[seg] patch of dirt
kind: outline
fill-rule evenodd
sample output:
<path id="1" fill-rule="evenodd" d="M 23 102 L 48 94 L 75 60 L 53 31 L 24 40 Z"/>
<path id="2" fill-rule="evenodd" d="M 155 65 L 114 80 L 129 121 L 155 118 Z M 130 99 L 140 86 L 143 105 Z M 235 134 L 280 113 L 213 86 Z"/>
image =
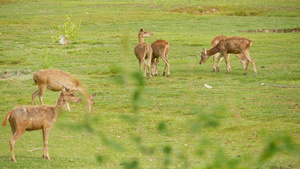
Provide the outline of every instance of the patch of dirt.
<path id="1" fill-rule="evenodd" d="M 0 5 L 10 4 L 11 3 L 16 3 L 10 0 L 1 0 L 0 3 Z"/>
<path id="2" fill-rule="evenodd" d="M 219 11 L 219 9 L 215 7 L 207 6 L 209 7 L 196 6 L 198 7 L 192 6 L 188 6 L 186 7 L 182 7 L 168 11 L 168 12 L 172 12 L 183 13 L 199 15 L 206 14 L 218 13 Z"/>
<path id="3" fill-rule="evenodd" d="M 0 80 L 18 79 L 27 79 L 32 77 L 32 73 L 30 69 L 26 70 L 20 70 L 8 71 L 0 72 Z"/>
<path id="4" fill-rule="evenodd" d="M 292 28 L 290 29 L 265 29 L 253 30 L 239 31 L 242 32 L 248 32 L 263 33 L 287 33 L 296 32 L 300 32 L 300 28 Z"/>

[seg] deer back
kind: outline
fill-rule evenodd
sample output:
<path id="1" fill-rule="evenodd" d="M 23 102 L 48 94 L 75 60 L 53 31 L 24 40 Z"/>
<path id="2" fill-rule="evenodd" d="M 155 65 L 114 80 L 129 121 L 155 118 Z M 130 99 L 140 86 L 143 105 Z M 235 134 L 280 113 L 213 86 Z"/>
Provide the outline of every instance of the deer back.
<path id="1" fill-rule="evenodd" d="M 44 105 L 42 106 L 22 106 L 14 108 L 9 118 L 9 121 L 11 125 L 16 125 L 15 128 L 24 128 L 29 131 L 32 130 L 36 130 L 41 129 L 44 127 L 52 127 L 55 122 L 58 115 L 57 111 L 55 107 L 56 106 L 48 106 Z"/>
<path id="2" fill-rule="evenodd" d="M 218 36 L 217 36 L 213 39 L 211 43 L 212 43 L 212 47 L 216 46 L 220 41 L 227 38 L 226 36 L 220 35 Z"/>
<path id="3" fill-rule="evenodd" d="M 238 54 L 243 52 L 244 51 L 249 51 L 250 48 L 252 44 L 252 41 L 246 38 L 242 37 L 234 36 L 236 37 L 232 37 L 221 40 L 217 45 L 217 48 L 221 50 L 222 51 L 226 51 L 227 53 Z"/>
<path id="4" fill-rule="evenodd" d="M 169 50 L 170 46 L 170 44 L 165 40 L 157 40 L 153 42 L 151 46 L 151 47 L 153 51 L 153 57 L 159 57 L 160 53 L 165 52 L 167 50 Z"/>
<path id="5" fill-rule="evenodd" d="M 76 91 L 81 90 L 82 86 L 78 80 L 77 78 L 76 78 L 72 75 L 68 73 L 58 69 L 44 69 L 34 73 L 34 81 L 39 85 L 47 85 L 47 87 L 49 90 L 56 91 L 61 91 L 63 87 L 59 82 L 60 82 L 67 86 L 71 89 Z"/>

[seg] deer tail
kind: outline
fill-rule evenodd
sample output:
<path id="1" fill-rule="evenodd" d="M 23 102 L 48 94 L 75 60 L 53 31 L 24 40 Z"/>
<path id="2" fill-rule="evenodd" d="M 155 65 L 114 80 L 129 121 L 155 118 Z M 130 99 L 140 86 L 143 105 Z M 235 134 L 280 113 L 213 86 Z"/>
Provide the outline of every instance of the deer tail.
<path id="1" fill-rule="evenodd" d="M 3 122 L 2 125 L 2 126 L 6 126 L 7 125 L 7 121 L 12 113 L 12 111 L 9 111 L 6 116 L 6 117 Z"/>
<path id="2" fill-rule="evenodd" d="M 37 84 L 37 81 L 35 75 L 33 75 L 33 79 L 35 84 Z"/>

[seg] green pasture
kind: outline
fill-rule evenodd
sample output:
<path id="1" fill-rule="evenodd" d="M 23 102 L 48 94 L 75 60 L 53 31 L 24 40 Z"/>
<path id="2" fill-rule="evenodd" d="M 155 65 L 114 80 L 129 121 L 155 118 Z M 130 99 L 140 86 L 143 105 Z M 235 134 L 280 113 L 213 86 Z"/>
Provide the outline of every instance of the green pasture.
<path id="1" fill-rule="evenodd" d="M 44 0 L 33 1 L 21 0 L 0 0 L 0 117 L 1 123 L 8 111 L 17 106 L 30 104 L 32 94 L 37 88 L 32 79 L 33 72 L 47 68 L 60 69 L 73 74 L 84 83 L 90 94 L 97 92 L 92 113 L 86 111 L 84 104 L 70 104 L 72 112 L 62 112 L 50 133 L 49 146 L 50 161 L 42 158 L 43 139 L 41 130 L 37 131 L 25 132 L 17 142 L 15 147 L 16 163 L 11 162 L 9 140 L 12 134 L 9 124 L 0 128 L 0 168 L 229 168 L 300 168 L 300 119 L 299 115 L 300 95 L 300 0 L 154 0 L 150 1 L 136 0 L 119 1 L 115 0 L 89 0 L 85 1 L 73 0 L 56 1 Z M 259 74 L 255 77 L 250 63 L 247 75 L 243 75 L 244 71 L 240 62 L 234 55 L 229 56 L 232 70 L 227 74 L 225 63 L 220 64 L 220 72 L 212 72 L 212 57 L 203 65 L 199 65 L 202 48 L 210 48 L 212 39 L 218 35 L 246 37 L 254 41 L 249 53 L 255 61 Z M 138 69 L 138 61 L 133 51 L 138 42 L 137 35 L 141 27 L 155 35 L 144 40 L 151 43 L 158 39 L 167 40 L 171 46 L 169 56 L 171 76 L 162 76 L 164 63 L 161 58 L 158 67 L 159 76 L 144 79 Z M 66 22 L 67 16 L 81 23 L 79 36 L 69 44 L 65 46 L 53 41 L 53 37 L 58 36 L 58 28 Z M 47 90 L 44 96 L 44 104 L 54 105 L 60 93 Z M 205 88 L 204 84 L 211 85 L 212 89 Z M 38 98 L 35 103 L 39 105 Z"/>

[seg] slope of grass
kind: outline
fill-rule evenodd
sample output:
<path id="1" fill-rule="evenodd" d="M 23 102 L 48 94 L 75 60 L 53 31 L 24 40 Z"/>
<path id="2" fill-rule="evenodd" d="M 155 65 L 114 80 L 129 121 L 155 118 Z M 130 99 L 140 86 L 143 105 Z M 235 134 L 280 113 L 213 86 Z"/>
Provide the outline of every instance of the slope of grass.
<path id="1" fill-rule="evenodd" d="M 0 118 L 4 119 L 6 112 L 16 106 L 30 104 L 31 94 L 37 89 L 32 80 L 33 72 L 46 68 L 62 69 L 75 75 L 87 86 L 90 93 L 97 93 L 92 113 L 87 113 L 82 104 L 71 104 L 71 112 L 62 112 L 50 134 L 50 161 L 42 159 L 42 148 L 32 152 L 27 151 L 42 147 L 42 131 L 25 132 L 16 144 L 15 152 L 18 163 L 11 163 L 9 141 L 11 134 L 9 125 L 0 129 L 0 168 L 119 168 L 299 168 L 299 89 L 300 83 L 299 60 L 300 52 L 299 33 L 255 33 L 248 30 L 273 29 L 288 29 L 300 27 L 299 9 L 300 5 L 296 0 L 281 1 L 263 0 L 248 0 L 240 1 L 224 0 L 207 1 L 157 0 L 144 2 L 139 0 L 125 1 L 70 1 L 54 2 L 46 0 L 33 2 L 12 0 L 0 2 L 0 83 Z M 258 76 L 254 76 L 251 64 L 247 73 L 244 77 L 242 65 L 234 55 L 230 56 L 232 71 L 227 74 L 225 64 L 221 63 L 220 72 L 216 73 L 212 71 L 212 58 L 203 65 L 199 65 L 202 48 L 211 48 L 211 39 L 220 34 L 228 36 L 244 36 L 254 41 L 249 54 L 254 58 L 258 71 Z M 158 69 L 159 75 L 150 79 L 142 78 L 138 70 L 138 61 L 134 55 L 133 48 L 138 43 L 137 34 L 141 27 L 155 35 L 144 40 L 150 43 L 157 39 L 166 39 L 171 45 L 169 57 L 171 77 L 163 77 L 164 62 L 161 58 Z M 51 39 L 57 33 L 54 27 L 64 23 L 69 13 L 74 20 L 80 20 L 82 28 L 78 38 L 66 46 L 62 46 Z M 46 104 L 54 104 L 58 96 L 57 92 L 46 91 L 43 99 Z M 262 86 L 261 83 L 287 86 L 285 88 Z M 212 85 L 213 89 L 205 89 L 204 84 Z"/>

